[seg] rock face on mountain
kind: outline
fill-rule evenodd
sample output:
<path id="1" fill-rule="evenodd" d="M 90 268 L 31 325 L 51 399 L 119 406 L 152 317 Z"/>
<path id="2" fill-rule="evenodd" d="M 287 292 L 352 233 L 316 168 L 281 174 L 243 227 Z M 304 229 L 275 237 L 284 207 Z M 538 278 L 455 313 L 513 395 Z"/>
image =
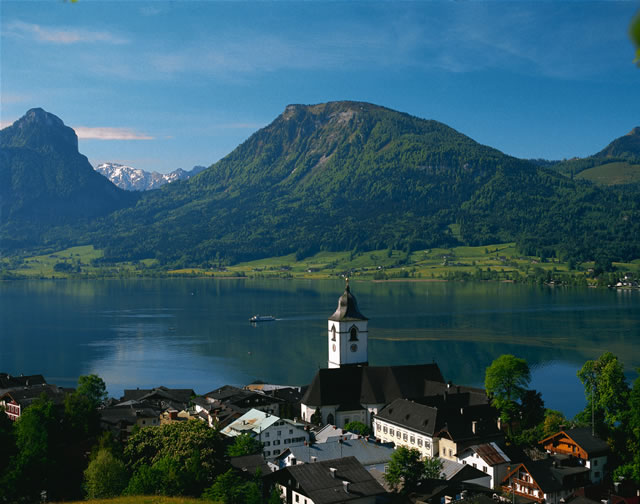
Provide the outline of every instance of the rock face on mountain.
<path id="1" fill-rule="evenodd" d="M 166 174 L 162 174 L 155 171 L 151 172 L 116 163 L 103 163 L 95 167 L 96 171 L 107 178 L 114 184 L 122 189 L 130 191 L 144 191 L 158 188 L 166 184 L 181 180 L 186 180 L 206 169 L 204 166 L 194 166 L 192 170 L 187 171 L 180 168 Z"/>
<path id="2" fill-rule="evenodd" d="M 635 127 L 627 134 L 616 139 L 596 155 L 594 157 L 624 158 L 640 162 L 640 127 Z"/>
<path id="3" fill-rule="evenodd" d="M 0 131 L 0 228 L 4 247 L 8 241 L 19 243 L 33 232 L 38 233 L 52 225 L 73 223 L 101 216 L 133 203 L 135 198 L 118 188 L 94 171 L 86 157 L 78 153 L 78 141 L 75 132 L 54 115 L 38 108 L 30 110 L 12 125 Z"/>

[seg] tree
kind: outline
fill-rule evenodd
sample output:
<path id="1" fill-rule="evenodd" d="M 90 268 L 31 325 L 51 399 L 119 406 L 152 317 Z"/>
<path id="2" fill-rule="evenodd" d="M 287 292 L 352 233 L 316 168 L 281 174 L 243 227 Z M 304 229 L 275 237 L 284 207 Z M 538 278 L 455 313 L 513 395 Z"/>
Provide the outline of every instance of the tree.
<path id="1" fill-rule="evenodd" d="M 371 428 L 362 422 L 356 421 L 352 421 L 344 426 L 344 430 L 358 434 L 364 436 L 369 436 L 373 434 Z"/>
<path id="2" fill-rule="evenodd" d="M 629 31 L 630 37 L 636 49 L 635 57 L 634 61 L 640 68 L 640 11 L 634 17 L 631 23 Z"/>
<path id="3" fill-rule="evenodd" d="M 392 453 L 388 470 L 384 477 L 386 481 L 396 493 L 401 489 L 402 493 L 408 493 L 414 490 L 422 480 L 429 478 L 441 479 L 442 462 L 437 458 L 432 458 L 428 457 L 422 460 L 420 452 L 416 449 L 410 449 L 401 445 Z"/>
<path id="4" fill-rule="evenodd" d="M 227 455 L 231 457 L 259 454 L 262 452 L 262 443 L 257 440 L 247 433 L 243 433 L 236 437 L 235 438 L 233 444 L 230 445 L 227 450 Z"/>
<path id="5" fill-rule="evenodd" d="M 86 493 L 87 499 L 105 498 L 114 497 L 120 495 L 127 485 L 128 481 L 128 474 L 124 462 L 116 457 L 108 449 L 100 449 L 90 463 L 84 473 L 84 486 Z"/>
<path id="6" fill-rule="evenodd" d="M 225 452 L 219 432 L 210 428 L 203 422 L 196 420 L 143 428 L 130 436 L 124 451 L 128 470 L 134 473 L 128 489 L 146 488 L 147 480 L 151 486 L 157 474 L 162 474 L 170 481 L 178 481 L 180 488 L 176 490 L 170 490 L 172 494 L 193 495 L 200 495 L 205 487 L 209 486 L 224 467 L 224 458 Z M 173 477 L 174 470 L 180 476 L 177 480 Z M 168 484 L 163 483 L 164 487 L 169 488 Z"/>
<path id="7" fill-rule="evenodd" d="M 491 365 L 487 368 L 485 376 L 485 388 L 487 393 L 492 400 L 492 404 L 499 410 L 502 420 L 509 423 L 511 429 L 518 410 L 518 401 L 521 401 L 524 396 L 531 378 L 529 367 L 525 360 L 506 353 L 495 359 Z"/>
<path id="8" fill-rule="evenodd" d="M 586 418 L 592 415 L 595 429 L 600 436 L 606 439 L 607 436 L 623 418 L 628 408 L 629 388 L 624 372 L 624 368 L 615 355 L 610 352 L 605 352 L 596 361 L 588 360 L 579 371 L 577 375 L 585 387 L 585 394 L 588 404 L 581 417 Z"/>
<path id="9" fill-rule="evenodd" d="M 87 397 L 91 401 L 95 409 L 106 400 L 108 396 L 105 383 L 97 374 L 79 376 L 78 381 L 78 386 L 76 390 L 76 394 L 83 395 Z"/>
<path id="10" fill-rule="evenodd" d="M 233 470 L 230 469 L 217 477 L 213 485 L 205 490 L 202 496 L 204 499 L 211 500 L 225 504 L 261 504 L 262 500 L 262 496 L 258 484 L 254 481 L 247 482 L 234 473 Z"/>
<path id="11" fill-rule="evenodd" d="M 545 411 L 544 402 L 542 398 L 541 393 L 534 390 L 526 390 L 521 399 L 521 410 L 520 415 L 522 428 L 527 429 L 535 427 L 543 422 L 545 418 Z"/>

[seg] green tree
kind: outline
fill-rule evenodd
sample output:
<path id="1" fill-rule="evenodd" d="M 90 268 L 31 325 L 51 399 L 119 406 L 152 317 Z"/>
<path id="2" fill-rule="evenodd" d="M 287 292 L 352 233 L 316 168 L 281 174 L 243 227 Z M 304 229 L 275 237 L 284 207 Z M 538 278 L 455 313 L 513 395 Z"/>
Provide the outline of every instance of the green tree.
<path id="1" fill-rule="evenodd" d="M 128 469 L 135 474 L 127 490 L 143 488 L 147 481 L 153 481 L 157 474 L 162 474 L 171 481 L 178 481 L 180 488 L 176 490 L 168 490 L 174 495 L 180 494 L 199 496 L 204 488 L 210 485 L 225 465 L 224 460 L 225 452 L 219 432 L 210 428 L 203 422 L 193 420 L 187 422 L 173 423 L 160 426 L 142 428 L 130 437 L 124 450 L 124 454 Z M 173 477 L 174 470 L 181 476 L 177 479 Z"/>
<path id="2" fill-rule="evenodd" d="M 250 455 L 257 454 L 261 454 L 262 450 L 262 443 L 247 433 L 243 433 L 235 438 L 233 443 L 227 448 L 227 455 L 231 457 Z"/>
<path id="3" fill-rule="evenodd" d="M 128 474 L 124 462 L 116 457 L 108 449 L 100 449 L 92 459 L 84 473 L 84 486 L 87 499 L 105 498 L 114 497 L 120 495 L 127 485 L 128 481 Z"/>
<path id="4" fill-rule="evenodd" d="M 400 445 L 393 453 L 390 460 L 388 470 L 384 477 L 386 481 L 391 487 L 396 492 L 408 493 L 416 489 L 419 482 L 427 478 L 441 479 L 442 463 L 440 459 L 428 457 L 422 460 L 420 452 L 416 449 L 411 449 Z"/>
<path id="5" fill-rule="evenodd" d="M 529 366 L 525 360 L 506 353 L 495 359 L 491 365 L 487 368 L 485 376 L 485 388 L 487 393 L 492 400 L 492 404 L 499 410 L 502 420 L 508 423 L 511 431 L 516 416 L 519 409 L 519 403 L 525 395 L 529 383 L 531 378 Z"/>
<path id="6" fill-rule="evenodd" d="M 522 429 L 528 429 L 533 428 L 542 423 L 545 418 L 545 413 L 544 402 L 541 393 L 534 390 L 526 390 L 521 399 L 521 409 L 520 416 Z"/>
<path id="7" fill-rule="evenodd" d="M 218 476 L 213 484 L 203 492 L 202 498 L 225 504 L 261 504 L 262 500 L 261 492 L 258 484 L 254 481 L 246 481 L 235 474 L 233 470 L 229 470 Z"/>
<path id="8" fill-rule="evenodd" d="M 76 394 L 83 395 L 87 397 L 93 404 L 95 409 L 106 400 L 108 396 L 105 382 L 97 374 L 79 376 L 78 381 L 78 386 L 76 390 Z"/>
<path id="9" fill-rule="evenodd" d="M 362 422 L 358 421 L 352 421 L 345 425 L 344 428 L 347 431 L 355 433 L 364 436 L 369 436 L 373 434 L 371 428 Z"/>
<path id="10" fill-rule="evenodd" d="M 610 352 L 605 352 L 596 360 L 590 360 L 586 362 L 577 374 L 585 388 L 585 394 L 588 404 L 581 416 L 582 420 L 593 417 L 596 432 L 604 439 L 615 429 L 616 424 L 622 420 L 628 408 L 629 388 L 624 372 L 624 368 L 615 355 Z"/>

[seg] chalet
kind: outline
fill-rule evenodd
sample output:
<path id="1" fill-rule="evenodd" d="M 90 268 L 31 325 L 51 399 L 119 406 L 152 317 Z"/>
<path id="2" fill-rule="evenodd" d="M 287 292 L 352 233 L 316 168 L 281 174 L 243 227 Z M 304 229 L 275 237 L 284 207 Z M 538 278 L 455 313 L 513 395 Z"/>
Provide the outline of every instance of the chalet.
<path id="1" fill-rule="evenodd" d="M 519 496 L 538 503 L 555 504 L 560 504 L 562 500 L 589 483 L 589 470 L 576 459 L 565 456 L 550 456 L 542 460 L 530 461 L 519 464 L 509 472 L 502 482 L 502 488 L 505 493 Z"/>
<path id="2" fill-rule="evenodd" d="M 433 406 L 423 404 L 405 399 L 397 399 L 380 411 L 375 417 L 373 423 L 374 435 L 383 442 L 393 442 L 398 446 L 418 449 L 423 456 L 438 457 L 456 462 L 456 455 L 467 447 L 476 444 L 494 441 L 503 439 L 503 435 L 497 426 L 495 410 L 486 404 L 470 404 L 469 395 L 462 393 L 460 397 L 446 395 L 446 400 L 432 402 Z"/>
<path id="3" fill-rule="evenodd" d="M 378 498 L 386 494 L 384 489 L 369 472 L 365 470 L 355 457 L 344 458 L 308 464 L 292 465 L 270 474 L 265 479 L 268 483 L 275 484 L 280 490 L 283 499 L 286 504 L 336 504 L 340 503 L 367 504 L 374 504 Z"/>
<path id="4" fill-rule="evenodd" d="M 318 462 L 353 456 L 365 469 L 370 471 L 374 469 L 385 473 L 394 449 L 392 444 L 385 444 L 361 437 L 356 439 L 338 440 L 316 444 L 306 444 L 302 446 L 290 447 L 284 451 L 276 458 L 275 462 L 280 468 L 293 465 Z"/>
<path id="5" fill-rule="evenodd" d="M 38 384 L 35 385 L 9 389 L 0 398 L 0 406 L 4 408 L 6 414 L 10 420 L 15 421 L 21 416 L 25 409 L 35 401 L 42 397 L 52 402 L 56 407 L 63 407 L 65 398 L 68 393 L 72 393 L 75 389 L 59 387 L 51 384 Z"/>
<path id="6" fill-rule="evenodd" d="M 592 435 L 590 428 L 573 428 L 575 429 L 564 430 L 557 433 L 544 439 L 539 442 L 547 453 L 567 455 L 576 458 L 584 463 L 586 467 L 590 469 L 590 479 L 592 483 L 599 483 L 603 478 L 606 472 L 607 457 L 609 452 L 609 447 L 606 442 Z"/>
<path id="7" fill-rule="evenodd" d="M 229 437 L 234 437 L 243 434 L 248 434 L 262 443 L 264 448 L 263 454 L 266 460 L 270 461 L 274 459 L 285 449 L 289 447 L 302 445 L 309 440 L 309 434 L 304 425 L 287 419 L 283 419 L 256 409 L 252 409 L 222 430 L 222 434 Z"/>

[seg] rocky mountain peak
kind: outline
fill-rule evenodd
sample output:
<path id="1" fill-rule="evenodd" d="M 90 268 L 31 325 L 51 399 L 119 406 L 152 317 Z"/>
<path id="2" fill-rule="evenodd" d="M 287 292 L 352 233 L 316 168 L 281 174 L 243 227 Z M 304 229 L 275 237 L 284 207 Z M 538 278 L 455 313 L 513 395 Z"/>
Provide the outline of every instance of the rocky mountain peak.
<path id="1" fill-rule="evenodd" d="M 78 140 L 75 131 L 69 127 L 58 117 L 40 108 L 34 108 L 27 111 L 25 115 L 3 130 L 0 135 L 0 144 L 4 147 L 24 147 L 39 151 L 46 151 L 55 150 L 60 148 L 78 151 Z"/>

